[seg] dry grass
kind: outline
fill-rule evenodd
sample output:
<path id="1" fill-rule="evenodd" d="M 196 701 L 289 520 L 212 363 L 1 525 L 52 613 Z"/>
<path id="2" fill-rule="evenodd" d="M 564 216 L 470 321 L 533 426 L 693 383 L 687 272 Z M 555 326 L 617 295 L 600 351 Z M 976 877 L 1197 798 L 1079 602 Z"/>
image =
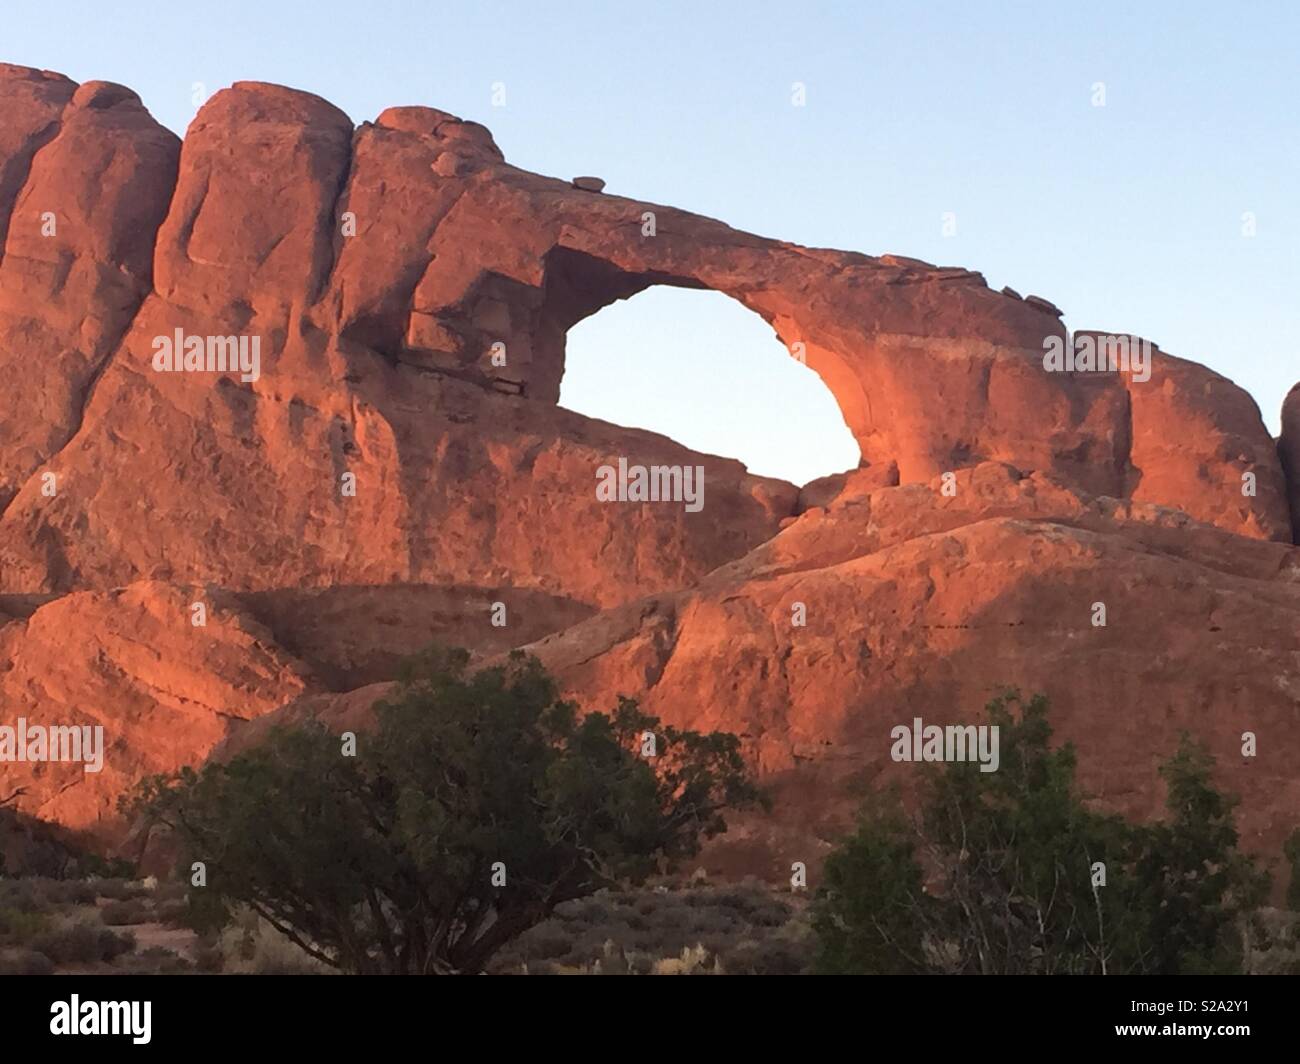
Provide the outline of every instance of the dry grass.
<path id="1" fill-rule="evenodd" d="M 724 887 L 659 885 L 637 890 L 609 891 L 561 906 L 552 917 L 520 938 L 497 958 L 492 970 L 504 973 L 545 974 L 798 974 L 807 968 L 811 953 L 810 936 L 805 917 L 805 899 L 753 881 Z"/>
<path id="2" fill-rule="evenodd" d="M 561 906 L 552 917 L 509 945 L 496 959 L 491 970 L 504 974 L 585 974 L 620 975 L 799 974 L 809 967 L 814 944 L 807 919 L 807 897 L 752 882 L 722 886 L 662 882 L 641 889 L 609 891 Z M 187 914 L 183 885 L 125 880 L 65 880 L 0 878 L 0 975 L 72 972 L 275 974 L 333 974 L 334 970 L 310 957 L 251 912 L 242 910 L 219 936 L 201 937 L 185 925 Z M 1259 974 L 1300 974 L 1300 917 L 1280 909 L 1265 909 L 1251 932 L 1250 971 Z"/>

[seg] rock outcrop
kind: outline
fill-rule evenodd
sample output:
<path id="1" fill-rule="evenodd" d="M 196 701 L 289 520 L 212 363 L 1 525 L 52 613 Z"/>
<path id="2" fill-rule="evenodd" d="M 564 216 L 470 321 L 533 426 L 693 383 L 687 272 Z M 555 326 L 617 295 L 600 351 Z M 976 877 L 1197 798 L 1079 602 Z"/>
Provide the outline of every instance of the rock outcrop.
<path id="1" fill-rule="evenodd" d="M 915 766 L 890 760 L 891 729 L 921 716 L 927 723 L 976 723 L 987 700 L 1007 687 L 1049 695 L 1056 734 L 1078 747 L 1082 783 L 1107 808 L 1144 819 L 1161 814 L 1163 798 L 1155 767 L 1172 753 L 1183 729 L 1203 739 L 1217 756 L 1220 783 L 1243 797 L 1239 818 L 1245 846 L 1275 856 L 1295 824 L 1300 798 L 1300 735 L 1293 726 L 1300 693 L 1300 549 L 1222 532 L 1167 508 L 1083 495 L 1048 478 L 989 462 L 958 474 L 949 497 L 940 483 L 851 491 L 803 514 L 777 536 L 696 584 L 608 610 L 526 647 L 563 680 L 567 694 L 588 707 L 611 708 L 619 695 L 637 691 L 645 708 L 677 727 L 733 730 L 777 797 L 771 815 L 745 818 L 709 855 L 715 866 L 780 876 L 793 860 L 816 861 L 849 825 L 864 785 L 897 784 L 909 795 L 919 779 Z M 370 708 L 390 687 L 378 683 L 344 694 L 307 695 L 228 739 L 224 754 L 246 748 L 275 724 L 314 716 L 339 729 L 366 727 Z M 1242 756 L 1244 732 L 1256 735 L 1258 755 Z"/>
<path id="2" fill-rule="evenodd" d="M 7 382 L 3 404 L 3 448 L 0 452 L 0 507 L 6 506 L 27 479 L 64 448 L 81 425 L 92 385 L 114 352 L 151 285 L 155 237 L 167 209 L 176 178 L 180 140 L 155 122 L 131 90 L 105 83 L 75 84 L 59 76 L 0 65 L 0 356 Z"/>
<path id="3" fill-rule="evenodd" d="M 1294 391 L 1276 445 L 1247 393 L 1201 365 L 1155 350 L 1149 374 L 1048 371 L 1043 351 L 1068 337 L 1050 301 L 989 290 L 980 274 L 903 258 L 807 248 L 739 232 L 711 219 L 510 167 L 485 127 L 427 107 L 394 107 L 358 127 L 324 99 L 281 87 L 243 82 L 213 96 L 179 143 L 125 87 L 0 66 L 0 357 L 11 385 L 0 396 L 0 721 L 103 722 L 109 762 L 94 778 L 71 766 L 3 766 L 26 789 L 24 812 L 111 835 L 113 801 L 134 779 L 252 741 L 266 722 L 301 715 L 362 719 L 400 656 L 437 637 L 487 657 L 528 644 L 584 702 L 635 694 L 668 720 L 735 731 L 784 797 L 771 821 L 733 832 L 728 845 L 771 856 L 825 843 L 862 779 L 896 774 L 881 737 L 916 714 L 967 720 L 1004 683 L 1052 694 L 1098 800 L 1146 815 L 1160 802 L 1153 764 L 1184 726 L 1208 739 L 1238 791 L 1251 844 L 1274 850 L 1297 802 L 1300 577 L 1293 539 L 1300 449 Z M 862 452 L 859 468 L 800 487 L 749 474 L 741 464 L 558 408 L 567 329 L 608 304 L 660 283 L 723 292 L 760 315 L 831 390 Z M 601 501 L 597 470 L 618 463 L 704 468 L 704 507 Z M 1243 730 L 1261 735 L 1258 759 L 1239 757 Z M 805 604 L 807 626 L 790 624 L 792 602 Z M 1089 621 L 1095 602 L 1107 604 L 1106 628 Z"/>
<path id="4" fill-rule="evenodd" d="M 76 829 L 112 823 L 116 797 L 144 775 L 200 762 L 235 722 L 263 715 L 313 686 L 310 671 L 275 644 L 268 631 L 228 596 L 213 590 L 141 582 L 121 590 L 71 593 L 36 609 L 30 616 L 0 628 L 0 658 L 6 666 L 0 678 L 0 724 L 26 728 L 102 728 L 103 764 L 96 770 L 86 755 L 80 761 L 7 763 L 0 767 L 7 786 L 25 786 L 22 809 Z M 194 602 L 205 604 L 204 625 L 192 624 Z"/>
<path id="5" fill-rule="evenodd" d="M 1285 474 L 1293 528 L 1295 532 L 1296 542 L 1300 544 L 1300 383 L 1291 388 L 1284 401 L 1282 413 L 1282 433 L 1278 443 L 1280 460 Z"/>

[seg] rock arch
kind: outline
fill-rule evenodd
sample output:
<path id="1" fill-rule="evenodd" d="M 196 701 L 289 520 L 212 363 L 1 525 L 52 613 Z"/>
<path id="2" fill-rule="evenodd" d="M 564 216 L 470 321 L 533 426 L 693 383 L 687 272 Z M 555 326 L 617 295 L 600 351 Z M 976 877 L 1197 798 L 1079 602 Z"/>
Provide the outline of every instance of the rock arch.
<path id="1" fill-rule="evenodd" d="M 735 299 L 767 321 L 785 344 L 804 343 L 805 359 L 834 395 L 868 466 L 894 468 L 905 484 L 993 459 L 1101 495 L 1160 503 L 1239 534 L 1290 541 L 1290 520 L 1278 452 L 1248 394 L 1204 367 L 1161 354 L 1147 384 L 1043 372 L 1043 341 L 1065 331 L 1051 304 L 990 290 L 978 274 L 900 258 L 807 248 L 738 231 L 714 220 L 642 200 L 591 192 L 509 166 L 484 127 L 429 108 L 393 108 L 359 127 L 324 99 L 278 86 L 240 82 L 206 102 L 179 149 L 127 90 L 1 67 L 0 142 L 0 214 L 7 245 L 0 263 L 0 329 L 29 339 L 0 348 L 16 381 L 43 366 L 45 392 L 67 398 L 29 433 L 3 477 L 2 583 L 12 591 L 59 590 L 179 576 L 261 588 L 309 580 L 363 585 L 403 580 L 528 581 L 541 590 L 580 589 L 588 602 L 610 593 L 581 558 L 559 571 L 528 539 L 541 517 L 520 496 L 563 455 L 572 478 L 584 470 L 568 443 L 592 431 L 555 413 L 566 328 L 615 299 L 655 283 L 709 289 Z M 180 326 L 189 334 L 255 333 L 263 338 L 262 379 L 235 385 L 148 372 L 151 340 Z M 670 560 L 634 575 L 626 595 L 691 581 L 739 548 L 659 516 L 653 553 L 629 546 L 617 564 L 645 567 L 651 553 Z M 91 181 L 101 203 L 148 203 L 147 218 L 112 210 L 65 229 L 73 275 L 26 267 L 42 199 L 74 201 Z M 730 508 L 714 518 L 750 545 L 771 534 L 793 505 L 784 486 L 759 484 L 737 467 L 718 471 Z M 346 518 L 337 499 L 318 494 L 347 465 L 376 487 L 375 506 Z M 32 476 L 56 457 L 63 475 L 89 487 L 44 501 Z M 456 490 L 476 497 L 451 541 L 440 526 Z M 191 520 L 197 483 L 202 506 L 224 527 L 219 551 Z M 66 359 L 87 321 L 108 323 L 83 360 Z M 508 348 L 507 381 L 494 382 L 489 351 L 498 341 Z M 15 391 L 8 398 L 14 423 L 32 422 L 33 404 Z M 92 282 L 123 270 L 131 266 L 127 296 Z M 260 542 L 268 528 L 285 537 L 268 552 Z M 1242 495 L 1244 472 L 1256 473 L 1257 494 Z M 135 529 L 133 537 L 86 533 L 110 527 Z M 495 383 L 519 394 L 483 399 Z M 646 212 L 655 214 L 655 235 L 642 234 Z"/>

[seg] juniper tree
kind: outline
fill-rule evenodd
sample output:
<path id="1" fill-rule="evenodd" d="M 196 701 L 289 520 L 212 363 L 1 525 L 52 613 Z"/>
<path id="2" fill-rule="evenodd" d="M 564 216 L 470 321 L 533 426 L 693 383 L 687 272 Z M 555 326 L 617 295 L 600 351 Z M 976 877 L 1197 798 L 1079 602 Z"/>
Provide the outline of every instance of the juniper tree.
<path id="1" fill-rule="evenodd" d="M 624 697 L 611 712 L 580 715 L 535 659 L 515 655 L 504 665 L 470 673 L 466 652 L 434 649 L 408 664 L 394 694 L 376 705 L 374 728 L 359 737 L 355 757 L 342 756 L 340 740 L 318 723 L 276 730 L 266 741 L 226 762 L 145 780 L 127 808 L 169 828 L 181 845 L 180 868 L 204 861 L 208 885 L 190 889 L 195 909 L 219 924 L 245 904 L 312 956 L 335 968 L 358 973 L 471 973 L 481 971 L 504 944 L 547 917 L 557 905 L 614 884 L 633 883 L 698 850 L 701 840 L 725 830 L 723 810 L 763 800 L 747 776 L 736 736 L 666 727 Z M 642 757 L 646 732 L 654 734 L 654 757 Z"/>

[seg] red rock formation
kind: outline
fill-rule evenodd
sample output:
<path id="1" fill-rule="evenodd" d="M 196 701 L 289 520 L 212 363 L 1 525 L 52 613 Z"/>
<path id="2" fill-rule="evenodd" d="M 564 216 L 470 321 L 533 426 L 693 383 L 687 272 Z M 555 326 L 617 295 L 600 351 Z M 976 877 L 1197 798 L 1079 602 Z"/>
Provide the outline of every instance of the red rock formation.
<path id="1" fill-rule="evenodd" d="M 1300 383 L 1292 387 L 1285 399 L 1282 412 L 1282 433 L 1278 445 L 1281 464 L 1285 472 L 1290 509 L 1296 542 L 1300 545 Z"/>
<path id="2" fill-rule="evenodd" d="M 144 300 L 76 298 L 113 324 L 85 358 L 42 359 L 41 393 L 65 396 L 19 473 L 27 476 L 0 523 L 1 590 L 65 590 L 145 579 L 209 580 L 240 588 L 399 582 L 497 584 L 505 580 L 602 605 L 694 578 L 766 537 L 791 510 L 792 489 L 744 477 L 736 465 L 709 469 L 714 498 L 731 510 L 705 523 L 655 509 L 641 516 L 632 577 L 615 590 L 603 571 L 632 561 L 601 554 L 617 533 L 567 536 L 576 521 L 604 522 L 591 502 L 589 461 L 646 448 L 620 432 L 596 442 L 607 454 L 560 458 L 550 440 L 575 437 L 580 419 L 555 411 L 566 328 L 604 305 L 657 282 L 717 289 L 754 309 L 827 380 L 872 467 L 895 468 L 904 483 L 991 459 L 1052 473 L 1095 493 L 1157 500 L 1249 535 L 1291 538 L 1275 450 L 1248 396 L 1202 367 L 1173 360 L 1147 384 L 1042 371 L 1043 340 L 1063 331 L 1051 309 L 988 290 L 978 275 L 903 259 L 814 250 L 754 237 L 682 211 L 582 190 L 506 166 L 485 129 L 425 108 L 397 108 L 355 131 L 338 109 L 304 92 L 242 83 L 211 98 L 189 129 L 167 217 L 156 233 L 153 291 Z M 260 376 L 152 372 L 154 341 L 178 330 L 193 336 L 247 335 L 262 341 Z M 147 201 L 155 214 L 170 164 L 159 147 L 94 217 L 118 217 L 121 198 Z M 73 430 L 80 438 L 49 466 L 66 484 L 55 499 L 40 494 L 36 465 Z M 82 98 L 117 102 L 92 114 L 146 122 L 124 90 L 96 87 Z M 55 158 L 70 201 L 77 182 L 99 179 L 81 155 Z M 484 462 L 483 426 L 489 422 L 518 456 Z M 347 508 L 338 495 L 341 474 L 353 471 L 369 500 Z M 59 141 L 38 152 L 21 203 L 36 204 L 43 158 Z M 41 241 L 31 205 L 8 240 Z M 483 392 L 496 378 L 523 395 L 497 401 Z M 1241 496 L 1240 472 L 1258 473 L 1259 495 Z M 447 521 L 465 531 L 461 543 L 433 531 Z M 504 344 L 505 367 L 491 365 L 493 344 Z M 135 225 L 136 240 L 152 239 L 152 225 Z M 535 545 L 565 543 L 562 558 Z"/>
<path id="3" fill-rule="evenodd" d="M 106 82 L 78 86 L 60 76 L 0 65 L 0 239 L 0 360 L 6 377 L 4 449 L 0 454 L 0 506 L 6 505 L 21 485 L 62 449 L 80 426 L 92 383 L 116 348 L 150 286 L 155 237 L 175 184 L 179 140 L 153 120 L 132 91 Z"/>
<path id="4" fill-rule="evenodd" d="M 302 695 L 285 715 L 364 716 L 376 688 L 342 692 L 391 676 L 395 658 L 435 635 L 489 655 L 530 643 L 575 693 L 598 704 L 631 693 L 672 721 L 741 731 L 758 766 L 785 784 L 783 848 L 843 816 L 850 778 L 893 772 L 879 739 L 915 710 L 965 720 L 1004 682 L 1053 695 L 1065 736 L 1079 738 L 1086 777 L 1103 800 L 1145 814 L 1159 804 L 1153 765 L 1183 724 L 1208 738 L 1240 791 L 1252 841 L 1274 847 L 1296 802 L 1293 737 L 1298 570 L 1282 463 L 1251 398 L 1201 365 L 1156 352 L 1151 376 L 1045 371 L 1044 347 L 1066 335 L 1052 303 L 989 290 L 980 275 L 903 258 L 811 249 L 754 236 L 684 211 L 576 187 L 508 166 L 486 128 L 429 108 L 393 108 L 359 127 L 326 101 L 290 89 L 242 82 L 209 100 L 179 145 L 125 88 L 0 66 L 0 352 L 13 387 L 0 391 L 0 646 L 12 665 L 0 680 L 0 717 L 101 719 L 111 733 L 111 768 L 92 781 L 67 768 L 28 774 L 34 810 L 75 827 L 107 827 L 113 797 L 143 773 L 200 759 L 219 742 L 251 742 L 255 719 Z M 567 329 L 604 306 L 657 283 L 722 291 L 760 315 L 827 383 L 862 449 L 862 467 L 803 487 L 750 476 L 741 464 L 557 408 Z M 596 469 L 617 461 L 705 467 L 706 506 L 610 505 L 595 497 Z M 218 372 L 156 372 L 154 355 L 176 335 L 257 339 L 260 363 Z M 1290 402 L 1281 448 L 1296 501 L 1296 419 Z M 196 584 L 215 610 L 206 630 L 188 626 Z M 1238 765 L 1234 735 L 1259 731 L 1260 759 Z M 1108 603 L 1107 629 L 1088 623 L 1093 601 Z M 791 602 L 808 606 L 808 627 L 789 626 Z M 491 603 L 505 603 L 508 626 L 491 625 Z"/>
<path id="5" fill-rule="evenodd" d="M 1124 496 L 1178 508 L 1198 519 L 1245 535 L 1288 541 L 1291 522 L 1285 507 L 1286 486 L 1280 465 L 1268 461 L 1268 433 L 1260 434 L 1260 411 L 1248 394 L 1227 379 L 1194 363 L 1156 352 L 1149 382 L 1128 382 L 1132 415 L 1131 468 Z M 1254 482 L 1251 486 L 1244 475 L 1253 474 Z"/>
<path id="6" fill-rule="evenodd" d="M 213 589 L 141 583 L 125 589 L 67 594 L 0 628 L 0 657 L 7 665 L 0 677 L 0 725 L 15 727 L 18 720 L 43 727 L 102 727 L 105 747 L 101 770 L 88 772 L 84 763 L 6 763 L 0 766 L 6 787 L 26 787 L 22 809 L 73 828 L 101 827 L 113 819 L 116 797 L 142 776 L 200 762 L 235 722 L 264 714 L 313 686 L 310 671 L 276 645 L 268 630 L 248 616 L 231 597 Z M 205 625 L 195 626 L 191 605 L 205 603 Z"/>
<path id="7" fill-rule="evenodd" d="M 607 611 L 529 648 L 565 681 L 568 692 L 587 705 L 612 705 L 616 693 L 641 692 L 644 707 L 672 723 L 736 731 L 779 789 L 769 844 L 769 872 L 813 856 L 847 824 L 861 782 L 916 784 L 916 766 L 890 761 L 890 728 L 919 716 L 932 723 L 975 722 L 986 701 L 1006 685 L 1050 696 L 1057 736 L 1077 743 L 1084 786 L 1109 808 L 1144 817 L 1159 814 L 1164 795 L 1154 772 L 1185 728 L 1205 741 L 1217 757 L 1221 782 L 1244 797 L 1239 819 L 1249 848 L 1277 854 L 1300 809 L 1300 736 L 1293 725 L 1300 691 L 1300 550 L 1223 533 L 1162 508 L 1083 497 L 1037 475 L 1025 478 L 1003 466 L 985 465 L 958 475 L 956 497 L 944 498 L 941 483 L 883 489 L 810 511 L 772 540 L 691 587 Z M 1258 736 L 1259 756 L 1241 757 L 1242 733 Z M 1106 604 L 1106 627 L 1092 625 L 1097 602 Z M 806 627 L 792 624 L 794 604 L 806 606 Z"/>
<path id="8" fill-rule="evenodd" d="M 1300 550 L 1221 532 L 1167 508 L 1087 497 L 1038 474 L 1027 477 L 1004 465 L 985 464 L 957 475 L 954 496 L 943 495 L 943 482 L 848 493 L 808 511 L 771 540 L 695 585 L 614 608 L 527 647 L 562 679 L 568 695 L 593 708 L 612 708 L 619 694 L 637 693 L 646 709 L 677 726 L 736 731 L 777 797 L 771 816 L 745 818 L 709 855 L 709 864 L 777 875 L 794 860 L 816 861 L 847 826 L 863 784 L 897 783 L 910 794 L 919 779 L 916 766 L 890 761 L 890 729 L 920 716 L 928 723 L 976 723 L 987 700 L 1008 686 L 1049 695 L 1057 737 L 1076 742 L 1083 785 L 1106 807 L 1138 818 L 1160 815 L 1164 796 L 1155 771 L 1185 728 L 1205 741 L 1217 757 L 1220 782 L 1243 797 L 1239 820 L 1245 846 L 1277 855 L 1300 807 L 1300 736 L 1292 726 L 1300 687 Z M 372 704 L 390 689 L 381 683 L 341 695 L 309 695 L 241 731 L 221 752 L 241 750 L 276 722 L 315 717 L 338 729 L 365 727 Z M 1258 757 L 1240 756 L 1246 730 L 1258 737 Z M 1106 604 L 1106 626 L 1093 626 L 1094 603 Z M 794 624 L 797 603 L 806 611 L 806 625 Z"/>

